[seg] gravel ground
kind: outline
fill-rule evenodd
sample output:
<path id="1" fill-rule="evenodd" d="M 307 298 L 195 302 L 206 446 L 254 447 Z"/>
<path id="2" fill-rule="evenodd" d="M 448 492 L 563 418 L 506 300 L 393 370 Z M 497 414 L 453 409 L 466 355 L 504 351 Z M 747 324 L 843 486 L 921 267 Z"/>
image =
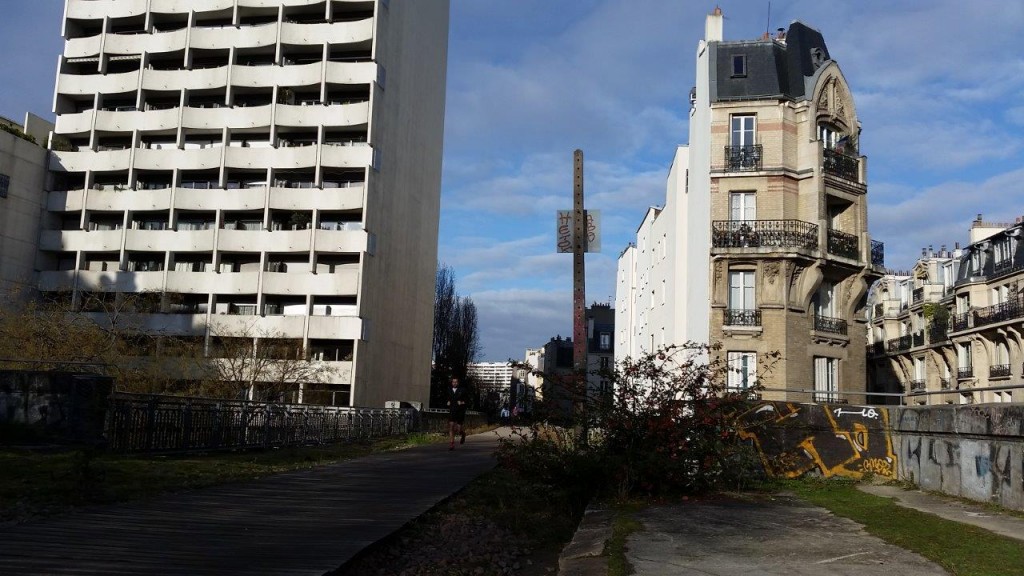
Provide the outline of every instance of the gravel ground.
<path id="1" fill-rule="evenodd" d="M 556 574 L 558 550 L 536 550 L 527 539 L 517 536 L 487 520 L 456 512 L 449 512 L 434 516 L 405 529 L 338 570 L 331 576 L 543 576 Z"/>

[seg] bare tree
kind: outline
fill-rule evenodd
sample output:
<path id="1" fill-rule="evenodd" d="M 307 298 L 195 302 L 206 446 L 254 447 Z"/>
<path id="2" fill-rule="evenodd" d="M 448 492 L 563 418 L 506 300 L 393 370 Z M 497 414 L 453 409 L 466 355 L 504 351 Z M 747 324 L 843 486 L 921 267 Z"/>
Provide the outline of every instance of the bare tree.
<path id="1" fill-rule="evenodd" d="M 478 320 L 476 306 L 469 297 L 460 297 L 455 290 L 455 279 L 453 270 L 446 265 L 440 265 L 436 274 L 433 346 L 433 364 L 431 384 L 431 405 L 442 408 L 445 404 L 447 386 L 452 377 L 458 377 L 467 384 L 471 384 L 468 377 L 468 365 L 475 361 L 479 353 Z"/>

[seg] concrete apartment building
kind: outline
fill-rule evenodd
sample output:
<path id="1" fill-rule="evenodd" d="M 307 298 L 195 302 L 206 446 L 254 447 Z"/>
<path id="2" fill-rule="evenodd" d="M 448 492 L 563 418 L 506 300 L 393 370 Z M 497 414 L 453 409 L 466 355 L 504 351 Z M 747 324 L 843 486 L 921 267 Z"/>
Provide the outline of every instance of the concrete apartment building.
<path id="1" fill-rule="evenodd" d="M 41 218 L 46 200 L 44 187 L 47 161 L 47 152 L 44 146 L 52 125 L 31 114 L 27 114 L 24 125 L 1 117 L 0 122 L 4 128 L 0 133 L 0 255 L 0 294 L 27 297 L 34 293 L 36 282 L 36 261 Z"/>
<path id="2" fill-rule="evenodd" d="M 332 374 L 324 387 L 339 405 L 382 406 L 387 399 L 427 402 L 437 245 L 449 10 L 449 0 L 67 0 L 55 97 L 56 135 L 68 142 L 52 151 L 48 228 L 40 235 L 44 260 L 39 287 L 81 307 L 85 293 L 115 300 L 131 293 L 157 293 L 156 310 L 138 317 L 151 332 L 196 338 L 215 356 L 219 338 L 275 338 L 301 345 L 310 361 L 330 363 Z"/>
<path id="3" fill-rule="evenodd" d="M 722 11 L 717 10 L 707 18 L 705 38 L 697 47 L 697 80 L 691 95 L 689 146 L 678 151 L 670 175 L 665 209 L 649 211 L 635 247 L 626 249 L 620 268 L 620 290 L 634 291 L 634 297 L 617 296 L 620 316 L 632 317 L 640 340 L 632 345 L 632 352 L 692 341 L 721 343 L 720 356 L 730 364 L 729 386 L 741 388 L 760 380 L 767 388 L 785 390 L 763 394 L 768 399 L 863 402 L 866 334 L 864 304 L 869 286 L 883 274 L 882 246 L 867 234 L 867 200 L 866 159 L 857 148 L 861 128 L 848 84 L 819 32 L 798 21 L 776 36 L 747 41 L 724 41 Z M 758 369 L 772 352 L 783 354 L 768 373 Z M 679 321 L 680 305 L 690 317 Z M 668 216 L 668 224 L 659 228 L 657 221 Z"/>
<path id="4" fill-rule="evenodd" d="M 962 249 L 932 251 L 928 248 L 909 273 L 886 276 L 874 289 L 869 300 L 872 342 L 869 348 L 869 381 L 873 390 L 908 394 L 906 404 L 951 404 L 1021 402 L 1024 392 L 1014 387 L 1024 381 L 1024 254 L 1020 240 L 1024 227 L 1024 218 L 1012 223 L 985 223 L 980 213 L 970 228 L 970 244 Z"/>

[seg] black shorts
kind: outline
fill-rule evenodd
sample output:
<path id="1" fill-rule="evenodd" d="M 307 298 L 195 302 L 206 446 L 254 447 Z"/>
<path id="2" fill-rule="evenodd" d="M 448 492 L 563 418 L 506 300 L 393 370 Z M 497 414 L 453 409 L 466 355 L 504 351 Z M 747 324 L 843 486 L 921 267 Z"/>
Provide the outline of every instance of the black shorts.
<path id="1" fill-rule="evenodd" d="M 449 421 L 460 425 L 464 423 L 466 412 L 463 408 L 462 410 L 453 410 L 450 414 Z"/>

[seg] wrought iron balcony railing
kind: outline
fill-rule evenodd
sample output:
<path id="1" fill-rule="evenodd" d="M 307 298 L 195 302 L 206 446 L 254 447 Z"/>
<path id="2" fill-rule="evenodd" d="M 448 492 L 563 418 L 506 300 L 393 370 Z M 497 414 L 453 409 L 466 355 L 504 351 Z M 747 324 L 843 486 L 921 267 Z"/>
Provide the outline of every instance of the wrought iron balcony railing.
<path id="1" fill-rule="evenodd" d="M 943 390 L 947 390 L 951 389 L 952 385 L 951 379 L 949 378 L 941 378 L 940 381 L 940 388 Z"/>
<path id="2" fill-rule="evenodd" d="M 924 297 L 924 287 L 920 287 L 913 289 L 912 294 L 912 303 L 916 304 L 923 301 Z"/>
<path id="3" fill-rule="evenodd" d="M 846 336 L 848 329 L 846 320 L 826 316 L 814 315 L 814 331 L 823 332 Z"/>
<path id="4" fill-rule="evenodd" d="M 876 342 L 867 345 L 867 354 L 870 356 L 876 356 L 885 354 L 886 350 L 885 346 L 885 342 Z"/>
<path id="5" fill-rule="evenodd" d="M 948 336 L 947 327 L 945 324 L 939 325 L 934 324 L 929 326 L 928 331 L 928 339 L 930 343 L 939 343 L 948 341 Z"/>
<path id="6" fill-rule="evenodd" d="M 799 247 L 813 249 L 818 246 L 818 225 L 798 220 L 730 220 L 712 222 L 712 246 L 718 248 L 757 247 L 784 247 L 788 248 Z"/>
<path id="7" fill-rule="evenodd" d="M 871 264 L 877 266 L 884 266 L 884 243 L 879 241 L 871 240 Z"/>
<path id="8" fill-rule="evenodd" d="M 926 387 L 926 381 L 922 379 L 916 379 L 909 382 L 911 392 L 924 391 Z"/>
<path id="9" fill-rule="evenodd" d="M 762 167 L 762 145 L 729 146 L 725 146 L 725 155 L 727 171 L 759 171 Z"/>
<path id="10" fill-rule="evenodd" d="M 826 148 L 823 151 L 823 169 L 825 173 L 855 182 L 859 182 L 859 159 L 853 156 L 849 156 L 840 152 Z"/>
<path id="11" fill-rule="evenodd" d="M 957 379 L 964 379 L 973 378 L 974 374 L 973 373 L 973 367 L 969 366 L 967 367 L 962 367 L 958 368 L 957 373 Z"/>
<path id="12" fill-rule="evenodd" d="M 908 350 L 912 347 L 912 339 L 911 335 L 905 335 L 897 338 L 887 340 L 886 345 L 887 352 L 893 353 Z"/>
<path id="13" fill-rule="evenodd" d="M 761 326 L 761 311 L 756 309 L 727 309 L 725 312 L 724 324 L 727 326 L 748 326 L 757 327 Z"/>
<path id="14" fill-rule="evenodd" d="M 859 245 L 858 238 L 854 235 L 830 228 L 827 235 L 828 253 L 855 260 L 859 259 Z"/>
<path id="15" fill-rule="evenodd" d="M 1019 299 L 1015 299 L 1006 302 L 978 309 L 973 311 L 974 327 L 978 327 L 1014 319 L 1021 318 L 1024 314 L 1024 307 Z"/>
<path id="16" fill-rule="evenodd" d="M 912 347 L 924 346 L 925 342 L 924 330 L 918 332 L 911 335 L 912 339 Z"/>
<path id="17" fill-rule="evenodd" d="M 970 322 L 971 312 L 965 312 L 963 313 L 957 314 L 952 317 L 953 332 L 955 332 L 964 330 L 970 327 Z"/>
<path id="18" fill-rule="evenodd" d="M 1011 374 L 1011 369 L 1010 364 L 1001 364 L 997 365 L 991 365 L 989 369 L 989 378 L 1000 378 L 1009 377 Z"/>

